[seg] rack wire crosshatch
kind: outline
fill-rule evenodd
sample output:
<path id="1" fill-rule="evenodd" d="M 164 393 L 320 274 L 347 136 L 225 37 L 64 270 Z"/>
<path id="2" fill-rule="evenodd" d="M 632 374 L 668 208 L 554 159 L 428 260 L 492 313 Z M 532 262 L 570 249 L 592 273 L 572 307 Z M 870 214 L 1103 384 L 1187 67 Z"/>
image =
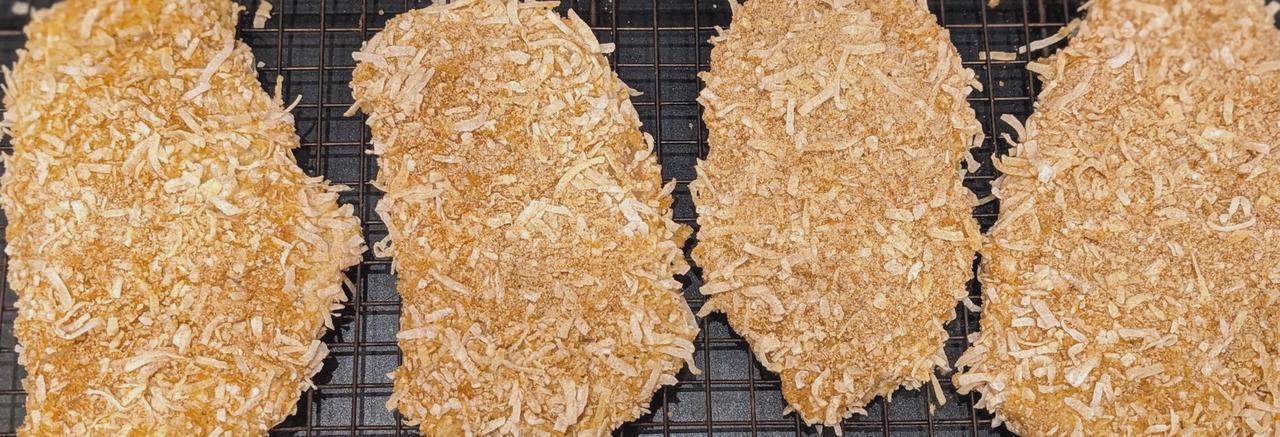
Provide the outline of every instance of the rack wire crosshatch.
<path id="1" fill-rule="evenodd" d="M 369 136 L 361 117 L 342 117 L 352 100 L 348 84 L 354 65 L 350 54 L 399 12 L 429 4 L 423 0 L 276 0 L 272 16 L 261 30 L 252 27 L 252 13 L 260 0 L 238 0 L 247 8 L 239 23 L 240 37 L 254 49 L 261 82 L 269 90 L 280 76 L 287 96 L 303 96 L 294 114 L 303 145 L 294 152 L 305 171 L 353 187 L 340 200 L 355 205 L 370 245 L 386 235 L 386 228 L 373 211 L 380 193 L 368 183 L 376 171 L 374 158 L 365 154 Z M 609 61 L 626 83 L 644 93 L 634 99 L 646 131 L 654 136 L 664 179 L 677 179 L 675 213 L 677 221 L 694 225 L 696 214 L 687 188 L 697 160 L 709 154 L 696 96 L 700 88 L 697 72 L 707 68 L 714 26 L 729 27 L 731 0 L 565 0 L 561 10 L 571 9 L 592 27 L 601 41 L 618 44 Z M 333 330 L 324 338 L 332 352 L 315 380 L 316 388 L 303 394 L 296 413 L 270 433 L 281 436 L 376 435 L 417 435 L 416 430 L 383 407 L 392 387 L 385 375 L 399 364 L 395 338 L 400 309 L 388 260 L 369 255 L 348 273 L 356 285 Z M 811 436 L 821 434 L 784 411 L 778 380 L 754 361 L 744 341 L 730 330 L 722 315 L 703 319 L 695 357 L 703 375 L 681 372 L 681 383 L 656 394 L 651 413 L 617 431 L 620 436 Z M 1031 41 L 1049 36 L 1077 15 L 1083 0 L 1003 0 L 997 8 L 986 8 L 986 0 L 926 0 L 940 23 L 949 29 L 966 67 L 974 69 L 985 88 L 969 97 L 987 134 L 983 146 L 972 151 L 982 166 L 964 182 L 980 196 L 988 195 L 995 171 L 989 159 L 1004 148 L 992 139 L 1009 129 L 995 122 L 1005 113 L 1024 120 L 1029 114 L 1039 85 L 1024 68 L 1027 60 L 1046 53 L 1019 54 L 1014 61 L 979 59 L 980 51 L 1013 51 Z M 956 436 L 1001 435 L 1004 429 L 991 430 L 989 414 L 973 409 L 974 395 L 958 395 L 947 378 L 941 378 L 946 404 L 935 407 L 930 389 L 897 392 L 890 401 L 879 398 L 867 408 L 868 414 L 844 421 L 844 435 L 905 435 Z M 0 282 L 0 436 L 13 435 L 23 417 L 22 369 L 17 365 L 13 332 L 15 295 L 6 282 Z M 21 29 L 28 19 L 12 0 L 0 0 L 0 64 L 11 65 L 23 41 Z M 960 306 L 945 350 L 952 362 L 967 345 L 966 335 L 977 330 L 978 315 Z M 697 290 L 701 271 L 696 269 L 683 281 L 685 297 L 696 312 L 703 300 Z M 974 215 L 985 229 L 993 223 L 999 206 L 994 202 L 975 208 Z M 52 0 L 30 1 L 32 8 L 48 7 Z M 8 140 L 0 140 L 0 151 L 12 151 Z M 977 283 L 966 285 L 977 300 Z M 0 262 L 0 279 L 4 275 L 7 262 Z"/>

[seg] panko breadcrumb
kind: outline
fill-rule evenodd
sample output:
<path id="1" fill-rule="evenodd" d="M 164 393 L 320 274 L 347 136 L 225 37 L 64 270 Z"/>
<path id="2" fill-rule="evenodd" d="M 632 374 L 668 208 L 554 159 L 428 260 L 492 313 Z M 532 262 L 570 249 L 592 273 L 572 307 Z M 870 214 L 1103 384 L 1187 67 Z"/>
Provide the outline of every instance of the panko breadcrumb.
<path id="1" fill-rule="evenodd" d="M 1004 174 L 995 184 L 1003 209 L 982 252 L 986 258 L 980 273 L 985 298 L 981 332 L 957 364 L 968 369 L 954 379 L 961 391 L 982 393 L 978 406 L 993 411 L 1012 430 L 1024 435 L 1280 435 L 1280 203 L 1280 173 L 1274 153 L 1279 135 L 1280 34 L 1273 25 L 1278 6 L 1258 0 L 1093 0 L 1078 33 L 1063 51 L 1028 66 L 1045 80 L 1036 111 L 1024 125 L 1009 117 L 1017 135 L 1012 152 L 995 163 Z"/>
<path id="2" fill-rule="evenodd" d="M 393 258 L 404 308 L 397 339 L 405 360 L 393 374 L 394 392 L 388 404 L 429 436 L 492 435 L 559 435 L 604 436 L 624 422 L 645 413 L 657 388 L 677 382 L 674 374 L 691 361 L 697 327 L 672 275 L 687 271 L 680 247 L 690 230 L 671 221 L 671 183 L 663 187 L 649 137 L 643 134 L 626 86 L 610 70 L 605 55 L 613 46 L 599 43 L 586 24 L 572 14 L 565 20 L 552 10 L 556 2 L 466 0 L 410 11 L 393 19 L 359 51 L 352 85 L 358 106 L 368 113 L 380 170 L 375 184 L 386 192 L 376 209 L 389 228 L 389 238 L 374 249 Z"/>
<path id="3" fill-rule="evenodd" d="M 699 210 L 700 240 L 693 257 L 707 272 L 702 292 L 710 297 L 702 311 L 722 311 L 768 369 L 780 373 L 784 398 L 806 423 L 834 426 L 879 395 L 935 381 L 934 367 L 946 368 L 944 324 L 953 319 L 957 300 L 964 296 L 980 234 L 969 212 L 977 200 L 962 184 L 967 149 L 981 138 L 981 129 L 965 99 L 974 83 L 974 72 L 963 68 L 947 33 L 927 10 L 911 0 L 751 0 L 735 10 L 731 29 L 714 38 L 710 71 L 701 75 L 707 85 L 701 96 L 712 154 L 698 165 L 698 178 L 691 186 Z"/>
<path id="4" fill-rule="evenodd" d="M 69 0 L 37 14 L 26 29 L 28 42 L 12 72 L 6 71 L 5 124 L 13 135 L 14 154 L 6 158 L 0 200 L 7 217 L 8 280 L 18 295 L 15 327 L 20 363 L 25 369 L 26 417 L 17 433 L 29 436 L 113 435 L 258 436 L 291 414 L 327 352 L 319 340 L 344 296 L 342 270 L 358 261 L 364 245 L 351 207 L 336 204 L 338 188 L 303 174 L 289 152 L 299 144 L 291 115 L 260 88 L 249 48 L 233 38 L 239 6 L 227 0 Z"/>

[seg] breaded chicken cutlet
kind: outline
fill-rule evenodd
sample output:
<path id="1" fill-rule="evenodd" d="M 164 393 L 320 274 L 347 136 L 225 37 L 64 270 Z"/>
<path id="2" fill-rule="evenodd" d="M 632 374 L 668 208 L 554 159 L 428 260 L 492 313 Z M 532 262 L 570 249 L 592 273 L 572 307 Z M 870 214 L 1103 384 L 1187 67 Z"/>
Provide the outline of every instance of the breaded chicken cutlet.
<path id="1" fill-rule="evenodd" d="M 706 87 L 700 96 L 709 133 L 710 156 L 698 165 L 698 178 L 691 186 L 699 210 L 700 240 L 692 256 L 706 271 L 702 292 L 710 297 L 702 311 L 721 311 L 767 369 L 780 374 L 784 398 L 806 423 L 833 426 L 880 395 L 934 381 L 934 368 L 946 368 L 944 325 L 954 317 L 957 300 L 964 296 L 980 234 L 970 212 L 976 198 L 962 184 L 967 149 L 981 137 L 981 129 L 965 99 L 975 74 L 963 67 L 947 33 L 927 10 L 911 0 L 750 0 L 735 10 L 731 28 L 714 38 L 710 71 L 702 74 Z"/>
<path id="2" fill-rule="evenodd" d="M 613 46 L 601 44 L 578 17 L 561 18 L 548 2 L 465 0 L 411 11 L 394 18 L 360 50 L 352 84 L 358 107 L 368 113 L 380 170 L 375 184 L 386 192 L 376 209 L 389 228 L 389 239 L 374 249 L 393 258 L 403 307 L 398 342 L 405 360 L 393 374 L 394 392 L 388 404 L 428 436 L 487 435 L 561 435 L 602 436 L 647 411 L 656 388 L 676 382 L 675 375 L 692 357 L 696 324 L 672 276 L 687 271 L 680 247 L 690 231 L 671 220 L 671 184 L 663 187 L 649 137 L 643 135 L 626 86 L 610 70 L 605 55 Z"/>
<path id="3" fill-rule="evenodd" d="M 1280 34 L 1273 23 L 1278 6 L 1258 0 L 1094 0 L 1071 43 L 1055 55 L 1028 65 L 1045 80 L 1035 112 L 1024 125 L 1010 119 L 1018 134 L 1011 154 L 996 161 L 1004 175 L 995 183 L 1003 211 L 983 249 L 984 309 L 976 342 L 956 364 L 969 369 L 954 379 L 963 393 L 973 389 L 982 394 L 978 407 L 989 409 L 1012 430 L 1026 436 L 1079 435 L 1277 435 L 1280 431 L 1280 203 L 1280 170 L 1275 155 L 1280 109 Z"/>
<path id="4" fill-rule="evenodd" d="M 342 270 L 358 262 L 364 241 L 350 206 L 338 207 L 336 188 L 301 172 L 290 152 L 299 145 L 291 115 L 260 88 L 249 48 L 233 38 L 239 6 L 228 0 L 69 0 L 36 14 L 26 29 L 28 42 L 7 80 L 4 121 L 13 136 L 14 154 L 6 159 L 0 197 L 7 219 L 8 281 L 18 295 L 15 331 L 25 375 L 26 417 L 17 433 L 26 436 L 118 435 L 262 435 L 295 409 L 300 390 L 307 388 L 327 352 L 320 339 L 344 296 Z"/>

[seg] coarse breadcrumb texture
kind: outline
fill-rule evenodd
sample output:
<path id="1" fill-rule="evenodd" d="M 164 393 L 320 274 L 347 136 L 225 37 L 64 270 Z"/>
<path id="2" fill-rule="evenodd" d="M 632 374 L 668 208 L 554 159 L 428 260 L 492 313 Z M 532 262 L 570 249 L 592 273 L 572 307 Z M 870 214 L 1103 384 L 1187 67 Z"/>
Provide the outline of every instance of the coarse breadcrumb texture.
<path id="1" fill-rule="evenodd" d="M 948 367 L 942 348 L 947 334 L 942 326 L 954 317 L 957 300 L 964 296 L 980 234 L 969 212 L 976 199 L 962 184 L 967 148 L 981 137 L 981 129 L 965 99 L 975 75 L 963 67 L 947 33 L 927 10 L 910 0 L 752 0 L 735 10 L 731 29 L 714 38 L 710 71 L 701 75 L 707 86 L 700 96 L 712 151 L 691 187 L 699 209 L 700 241 L 693 256 L 707 271 L 702 292 L 710 296 L 703 312 L 722 311 L 768 369 L 780 373 L 784 397 L 807 423 L 833 426 L 879 395 L 888 395 L 901 385 L 914 388 L 934 380 L 934 367 Z"/>
<path id="2" fill-rule="evenodd" d="M 111 435 L 238 436 L 262 434 L 294 411 L 300 391 L 308 387 L 327 351 L 319 340 L 344 296 L 342 270 L 358 261 L 364 245 L 351 206 L 337 206 L 337 188 L 305 175 L 296 165 L 290 150 L 298 146 L 292 116 L 260 88 L 249 48 L 233 38 L 239 6 L 225 0 L 69 0 L 37 14 L 26 28 L 28 43 L 7 80 L 5 123 L 13 134 L 14 154 L 6 159 L 0 201 L 7 216 L 8 281 L 18 294 L 15 328 L 24 380 L 26 418 L 17 433 L 29 436 Z"/>
<path id="3" fill-rule="evenodd" d="M 656 388 L 676 382 L 674 374 L 691 361 L 697 326 L 672 276 L 687 271 L 680 247 L 690 231 L 671 220 L 671 184 L 663 187 L 649 137 L 643 135 L 626 87 L 609 68 L 605 54 L 613 46 L 599 44 L 586 24 L 572 14 L 565 20 L 552 10 L 556 2 L 528 3 L 492 0 L 467 0 L 410 11 L 395 18 L 360 50 L 352 84 L 358 107 L 368 112 L 380 170 L 375 184 L 386 192 L 376 209 L 389 227 L 389 238 L 374 249 L 393 256 L 403 308 L 398 342 L 405 360 L 393 374 L 394 392 L 389 403 L 429 436 L 494 435 L 608 435 L 615 427 L 646 412 Z"/>
<path id="4" fill-rule="evenodd" d="M 1028 66 L 1046 81 L 1036 109 L 1025 126 L 1009 118 L 1018 135 L 1011 153 L 996 162 L 1004 174 L 996 183 L 1003 210 L 983 250 L 986 260 L 981 268 L 985 299 L 981 333 L 957 364 L 969 369 L 954 379 L 961 392 L 980 391 L 979 406 L 993 411 L 1013 430 L 1024 435 L 1280 435 L 1280 216 L 1280 173 L 1273 150 L 1280 135 L 1280 98 L 1274 86 L 1280 81 L 1280 34 L 1272 24 L 1277 8 L 1256 0 L 1094 0 L 1077 36 L 1058 54 Z"/>

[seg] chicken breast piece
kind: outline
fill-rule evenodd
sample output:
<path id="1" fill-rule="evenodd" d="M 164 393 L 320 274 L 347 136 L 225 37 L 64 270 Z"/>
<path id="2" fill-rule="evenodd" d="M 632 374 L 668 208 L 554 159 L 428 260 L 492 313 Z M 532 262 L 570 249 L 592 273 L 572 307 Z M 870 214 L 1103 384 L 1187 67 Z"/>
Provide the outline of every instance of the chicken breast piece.
<path id="1" fill-rule="evenodd" d="M 291 115 L 260 88 L 249 48 L 233 38 L 239 6 L 227 0 L 69 0 L 36 14 L 26 29 L 28 43 L 7 80 L 4 120 L 12 133 L 14 150 L 0 184 L 0 202 L 7 216 L 8 282 L 18 294 L 15 328 L 27 397 L 20 435 L 261 435 L 294 411 L 300 391 L 308 387 L 327 351 L 319 340 L 344 297 L 342 270 L 358 262 L 364 241 L 351 207 L 337 205 L 338 188 L 303 173 L 289 151 L 299 145 Z"/>
<path id="2" fill-rule="evenodd" d="M 986 245 L 980 274 L 985 297 L 981 334 L 957 364 L 969 369 L 954 379 L 962 392 L 981 392 L 979 406 L 993 411 L 1011 430 L 1027 436 L 1074 435 L 1275 435 L 1280 432 L 1280 204 L 1280 171 L 1273 151 L 1280 134 L 1280 98 L 1274 88 L 1280 77 L 1280 34 L 1273 25 L 1278 6 L 1258 0 L 1095 0 L 1067 48 L 1028 67 L 1044 79 L 1045 87 L 1026 126 L 1011 120 L 1018 137 L 1010 154 L 996 162 L 1004 174 L 996 183 L 1003 209 Z"/>
<path id="3" fill-rule="evenodd" d="M 605 55 L 613 46 L 599 44 L 586 24 L 572 14 L 565 20 L 551 9 L 557 4 L 490 0 L 465 0 L 408 12 L 393 19 L 360 50 L 352 84 L 358 107 L 367 112 L 380 169 L 375 184 L 386 192 L 376 208 L 390 230 L 388 239 L 374 249 L 393 258 L 403 305 L 398 342 L 405 359 L 393 375 L 395 392 L 388 403 L 429 436 L 484 435 L 603 435 L 646 412 L 656 389 L 676 382 L 675 374 L 691 359 L 697 326 L 672 276 L 687 271 L 680 247 L 690 230 L 671 221 L 671 183 L 663 187 L 649 136 L 643 135 L 626 86 L 610 70 Z"/>
<path id="4" fill-rule="evenodd" d="M 934 367 L 948 367 L 942 348 L 947 334 L 942 326 L 954 317 L 957 300 L 964 296 L 980 234 L 970 212 L 976 198 L 962 184 L 967 149 L 981 139 L 981 128 L 966 100 L 975 74 L 963 68 L 946 32 L 929 12 L 910 0 L 751 0 L 735 10 L 731 28 L 714 38 L 710 71 L 701 75 L 707 86 L 700 96 L 709 133 L 710 156 L 698 166 L 699 177 L 691 186 L 699 209 L 700 241 L 693 254 L 706 273 L 702 292 L 710 297 L 703 311 L 721 311 L 767 369 L 780 373 L 783 396 L 807 423 L 834 426 L 877 396 L 934 380 Z"/>

